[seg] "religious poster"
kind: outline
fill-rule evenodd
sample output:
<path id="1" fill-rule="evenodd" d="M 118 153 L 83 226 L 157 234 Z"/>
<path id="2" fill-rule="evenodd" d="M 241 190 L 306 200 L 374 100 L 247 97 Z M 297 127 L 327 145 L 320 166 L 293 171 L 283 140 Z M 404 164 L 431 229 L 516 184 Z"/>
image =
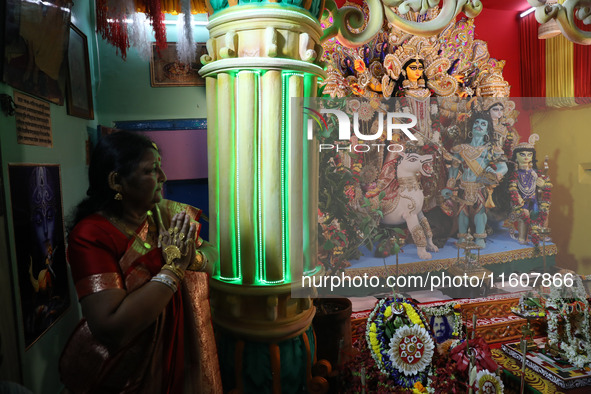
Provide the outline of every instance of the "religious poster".
<path id="1" fill-rule="evenodd" d="M 47 103 L 14 90 L 14 99 L 16 106 L 15 116 L 17 136 L 17 143 L 22 144 L 49 147 L 53 146 L 50 105 Z"/>
<path id="2" fill-rule="evenodd" d="M 30 346 L 60 318 L 69 305 L 68 281 L 67 276 L 60 170 L 59 165 L 45 164 L 9 164 L 9 179 L 17 263 L 17 271 L 20 293 L 25 343 L 26 347 Z"/>

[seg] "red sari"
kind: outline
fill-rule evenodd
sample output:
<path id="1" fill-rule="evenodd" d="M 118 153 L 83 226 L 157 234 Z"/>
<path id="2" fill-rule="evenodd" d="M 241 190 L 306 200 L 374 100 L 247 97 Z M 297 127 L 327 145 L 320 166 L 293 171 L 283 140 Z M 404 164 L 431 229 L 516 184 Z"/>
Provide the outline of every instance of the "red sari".
<path id="1" fill-rule="evenodd" d="M 98 342 L 93 336 L 85 320 L 81 321 L 65 349 L 60 362 L 60 372 L 65 385 L 75 393 L 216 393 L 222 391 L 208 299 L 207 274 L 188 271 L 184 281 L 156 322 L 121 349 L 112 349 Z M 154 209 L 154 222 L 146 220 L 136 231 L 136 235 L 129 237 L 103 216 L 96 214 L 90 215 L 78 223 L 69 236 L 68 258 L 79 299 L 107 289 L 123 289 L 130 293 L 142 286 L 161 270 L 164 263 L 160 249 L 146 242 L 149 226 L 155 223 L 161 232 L 169 227 L 171 218 L 176 212 L 187 211 L 196 221 L 201 211 L 183 204 L 164 200 Z"/>

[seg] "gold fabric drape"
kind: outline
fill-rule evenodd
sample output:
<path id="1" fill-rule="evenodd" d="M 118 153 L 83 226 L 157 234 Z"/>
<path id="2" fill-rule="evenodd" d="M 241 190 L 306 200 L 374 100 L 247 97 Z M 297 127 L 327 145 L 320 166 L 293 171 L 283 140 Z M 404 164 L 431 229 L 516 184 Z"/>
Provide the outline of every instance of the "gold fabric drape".
<path id="1" fill-rule="evenodd" d="M 161 0 L 161 7 L 163 13 L 168 13 L 174 15 L 181 13 L 181 0 Z M 208 13 L 207 8 L 204 0 L 191 0 L 191 13 L 193 14 Z M 135 0 L 135 7 L 137 12 L 146 13 L 149 1 L 150 0 Z"/>
<path id="2" fill-rule="evenodd" d="M 574 47 L 572 42 L 568 40 L 562 35 L 546 40 L 546 105 L 552 107 L 571 107 L 577 105 L 574 98 L 574 76 L 573 72 L 574 66 Z M 559 0 L 558 3 L 562 4 L 565 0 Z"/>

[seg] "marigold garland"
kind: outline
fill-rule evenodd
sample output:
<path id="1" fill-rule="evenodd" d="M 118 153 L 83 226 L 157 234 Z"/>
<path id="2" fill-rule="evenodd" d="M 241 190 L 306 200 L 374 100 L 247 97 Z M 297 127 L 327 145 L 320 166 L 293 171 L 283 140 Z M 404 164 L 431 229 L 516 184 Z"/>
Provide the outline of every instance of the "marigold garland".
<path id="1" fill-rule="evenodd" d="M 427 329 L 428 325 L 424 316 L 420 310 L 408 300 L 388 298 L 379 301 L 368 318 L 366 329 L 366 339 L 371 356 L 375 362 L 375 366 L 385 378 L 392 381 L 395 385 L 404 388 L 413 388 L 417 382 L 426 382 L 427 373 L 433 357 L 435 345 L 432 335 Z"/>

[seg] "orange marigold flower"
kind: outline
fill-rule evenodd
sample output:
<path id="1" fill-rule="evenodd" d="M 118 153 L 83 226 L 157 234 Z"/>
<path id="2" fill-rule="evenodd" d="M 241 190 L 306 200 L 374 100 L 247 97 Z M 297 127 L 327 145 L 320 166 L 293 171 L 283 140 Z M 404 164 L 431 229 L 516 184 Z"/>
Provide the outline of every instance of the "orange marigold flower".
<path id="1" fill-rule="evenodd" d="M 355 70 L 359 73 L 361 73 L 365 72 L 366 68 L 365 64 L 362 59 L 357 59 L 356 61 L 355 59 L 354 66 Z"/>
<path id="2" fill-rule="evenodd" d="M 357 83 L 352 83 L 350 87 L 353 93 L 357 95 L 363 95 L 364 91 Z"/>

